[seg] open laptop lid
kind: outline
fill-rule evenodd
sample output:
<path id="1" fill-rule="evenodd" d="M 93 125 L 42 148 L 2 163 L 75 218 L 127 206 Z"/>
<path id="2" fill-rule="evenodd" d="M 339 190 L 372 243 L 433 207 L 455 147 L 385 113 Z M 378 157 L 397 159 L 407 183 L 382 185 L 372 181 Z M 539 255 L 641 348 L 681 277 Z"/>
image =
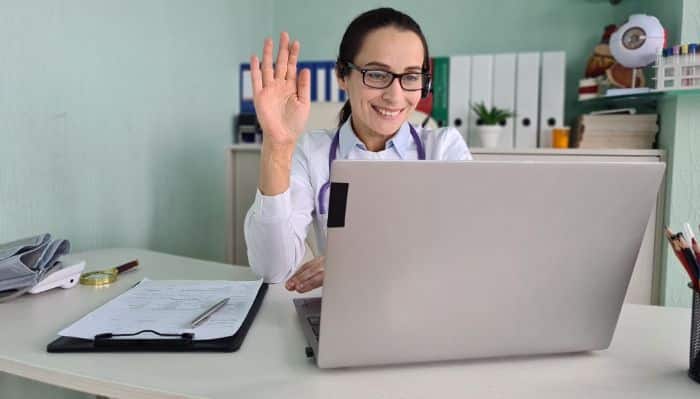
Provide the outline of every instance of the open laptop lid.
<path id="1" fill-rule="evenodd" d="M 318 365 L 330 367 L 606 349 L 610 342 L 665 166 L 659 163 L 623 163 L 500 161 L 445 162 L 433 161 L 335 161 L 332 170 L 327 256 Z"/>

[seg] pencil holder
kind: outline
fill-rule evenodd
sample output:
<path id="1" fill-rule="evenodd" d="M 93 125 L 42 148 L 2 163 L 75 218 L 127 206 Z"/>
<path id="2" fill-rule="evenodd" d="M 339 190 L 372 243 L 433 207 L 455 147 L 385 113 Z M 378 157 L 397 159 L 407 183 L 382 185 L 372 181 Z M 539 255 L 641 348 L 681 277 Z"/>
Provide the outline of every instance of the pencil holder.
<path id="1" fill-rule="evenodd" d="M 693 298 L 691 320 L 690 348 L 689 361 L 689 369 L 688 374 L 690 378 L 699 383 L 700 383 L 700 291 L 689 284 L 689 286 L 693 292 Z"/>

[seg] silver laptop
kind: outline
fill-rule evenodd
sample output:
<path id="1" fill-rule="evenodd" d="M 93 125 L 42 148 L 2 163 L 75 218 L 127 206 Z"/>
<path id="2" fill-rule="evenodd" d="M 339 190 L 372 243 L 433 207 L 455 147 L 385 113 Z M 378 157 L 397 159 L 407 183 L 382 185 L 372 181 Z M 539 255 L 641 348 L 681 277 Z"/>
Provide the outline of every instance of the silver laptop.
<path id="1" fill-rule="evenodd" d="M 294 299 L 310 347 L 306 350 L 322 368 L 587 351 L 609 347 L 649 217 L 654 206 L 665 166 L 659 163 L 623 163 L 500 161 L 444 162 L 432 161 L 335 161 L 332 170 L 327 242 L 327 261 L 322 304 L 320 298 Z"/>

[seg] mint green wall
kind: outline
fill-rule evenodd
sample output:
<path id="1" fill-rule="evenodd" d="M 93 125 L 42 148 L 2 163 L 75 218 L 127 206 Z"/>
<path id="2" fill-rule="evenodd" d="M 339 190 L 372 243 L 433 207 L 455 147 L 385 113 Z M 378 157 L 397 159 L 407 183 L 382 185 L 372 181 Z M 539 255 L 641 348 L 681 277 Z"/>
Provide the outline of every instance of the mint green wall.
<path id="1" fill-rule="evenodd" d="M 75 250 L 117 246 L 136 246 L 202 258 L 224 260 L 225 146 L 231 143 L 232 117 L 238 110 L 238 67 L 272 29 L 272 2 L 268 0 L 222 1 L 123 1 L 93 0 L 77 1 L 3 0 L 0 4 L 0 158 L 0 242 L 45 231 L 71 239 Z"/>
<path id="2" fill-rule="evenodd" d="M 577 102 L 578 81 L 583 75 L 588 57 L 599 40 L 605 25 L 613 23 L 620 24 L 640 5 L 638 0 L 625 0 L 620 6 L 613 6 L 606 0 L 504 0 L 498 1 L 466 0 L 432 1 L 418 0 L 384 1 L 307 0 L 302 10 L 296 2 L 277 0 L 274 7 L 274 32 L 286 30 L 302 44 L 302 59 L 335 59 L 342 35 L 348 23 L 361 12 L 379 6 L 392 6 L 412 16 L 421 26 L 427 38 L 432 55 L 442 55 L 528 51 L 565 50 L 567 54 L 566 119 L 569 124 L 581 109 Z"/>
<path id="3" fill-rule="evenodd" d="M 238 64 L 259 50 L 263 38 L 287 30 L 302 42 L 303 59 L 334 59 L 341 36 L 348 22 L 361 11 L 381 5 L 392 5 L 414 16 L 424 28 L 434 55 L 467 53 L 566 49 L 568 55 L 567 116 L 570 121 L 580 110 L 575 100 L 576 83 L 604 24 L 622 22 L 630 13 L 645 12 L 659 16 L 674 42 L 682 39 L 698 41 L 698 0 L 625 0 L 618 7 L 598 0 L 504 0 L 496 3 L 473 0 L 430 2 L 411 0 L 399 2 L 308 0 L 301 10 L 295 2 L 267 0 L 209 1 L 200 4 L 187 1 L 71 1 L 53 2 L 9 0 L 0 3 L 0 34 L 4 39 L 0 68 L 0 242 L 44 231 L 72 239 L 76 250 L 115 246 L 134 246 L 220 261 L 224 255 L 225 146 L 230 143 L 231 118 L 238 108 Z M 690 209 L 690 199 L 700 196 L 692 187 L 700 187 L 691 154 L 700 152 L 692 127 L 698 125 L 691 112 L 698 107 L 697 98 L 666 99 L 662 104 L 661 144 L 670 151 L 667 219 L 675 229 L 684 221 L 700 222 L 697 210 Z M 688 304 L 681 270 L 672 259 L 664 259 L 662 298 L 669 304 Z"/>
<path id="4" fill-rule="evenodd" d="M 700 221 L 700 164 L 697 159 L 700 149 L 700 94 L 665 98 L 661 105 L 661 147 L 667 150 L 669 155 L 667 177 L 666 224 L 676 231 L 680 230 L 684 222 L 688 222 L 696 229 Z M 671 306 L 691 306 L 691 291 L 686 287 L 687 276 L 674 256 L 665 244 L 662 265 L 662 303 Z M 675 42 L 700 42 L 700 0 L 682 0 L 674 5 L 672 12 L 680 15 Z M 663 10 L 668 11 L 670 7 L 664 6 Z"/>

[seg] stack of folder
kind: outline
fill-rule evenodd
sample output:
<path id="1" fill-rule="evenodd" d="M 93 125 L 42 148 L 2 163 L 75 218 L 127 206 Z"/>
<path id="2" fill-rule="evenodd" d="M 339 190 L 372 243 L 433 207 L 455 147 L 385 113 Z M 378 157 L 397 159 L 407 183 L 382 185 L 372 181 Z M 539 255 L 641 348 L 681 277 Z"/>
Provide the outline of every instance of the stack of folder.
<path id="1" fill-rule="evenodd" d="M 431 115 L 438 125 L 456 127 L 471 147 L 482 146 L 475 127 L 480 123 L 472 110 L 471 105 L 482 102 L 488 107 L 494 106 L 516 112 L 516 117 L 506 121 L 498 144 L 499 148 L 526 148 L 551 147 L 551 132 L 553 127 L 563 125 L 566 54 L 562 51 L 542 52 L 460 55 L 436 57 L 431 60 L 433 78 L 430 111 L 421 108 L 420 103 L 418 109 Z"/>
<path id="2" fill-rule="evenodd" d="M 579 118 L 575 138 L 572 143 L 573 147 L 584 148 L 616 148 L 639 149 L 649 149 L 653 148 L 659 128 L 657 124 L 658 114 L 633 114 L 631 115 L 584 115 Z"/>
<path id="3" fill-rule="evenodd" d="M 480 121 L 470 108 L 472 104 L 483 102 L 487 107 L 494 106 L 516 112 L 517 117 L 506 120 L 499 144 L 500 148 L 524 148 L 551 147 L 552 127 L 563 126 L 566 55 L 564 51 L 462 55 L 431 58 L 432 92 L 418 104 L 417 110 L 429 115 L 441 126 L 452 126 L 457 128 L 470 146 L 481 147 L 476 128 Z M 311 102 L 343 103 L 346 99 L 346 93 L 339 88 L 335 76 L 333 61 L 304 61 L 298 63 L 298 70 L 309 69 L 311 73 Z M 240 113 L 254 116 L 253 92 L 250 80 L 250 64 L 242 63 L 239 72 Z M 254 141 L 250 139 L 238 138 L 242 141 Z"/>
<path id="4" fill-rule="evenodd" d="M 335 74 L 335 61 L 300 61 L 297 66 L 298 70 L 307 69 L 310 71 L 311 79 L 311 101 L 323 103 L 344 103 L 347 98 L 346 94 L 339 86 Z M 255 115 L 255 111 L 253 99 L 253 95 L 249 63 L 241 63 L 239 71 L 239 77 L 240 81 L 239 90 L 239 96 L 240 102 L 239 107 L 242 115 Z M 430 115 L 432 111 L 433 97 L 432 93 L 426 98 L 421 100 L 417 106 L 418 110 Z M 442 71 L 441 76 L 446 79 L 446 71 Z M 431 58 L 431 70 L 434 61 Z M 446 119 L 446 109 L 444 110 Z"/>

